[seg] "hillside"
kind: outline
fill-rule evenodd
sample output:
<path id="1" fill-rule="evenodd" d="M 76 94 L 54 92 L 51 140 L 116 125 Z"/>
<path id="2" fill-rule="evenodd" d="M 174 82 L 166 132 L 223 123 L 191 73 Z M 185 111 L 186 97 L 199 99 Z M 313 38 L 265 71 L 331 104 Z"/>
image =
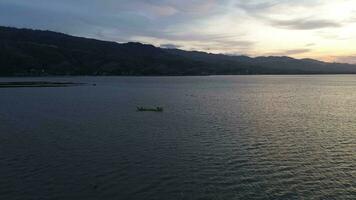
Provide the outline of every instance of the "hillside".
<path id="1" fill-rule="evenodd" d="M 148 45 L 137 43 L 128 43 L 122 44 L 78 37 L 71 36 L 56 32 L 4 27 L 0 27 L 0 76 L 61 75 L 207 75 L 238 74 L 323 74 L 356 73 L 356 65 L 344 64 L 327 63 L 309 59 L 304 59 L 300 60 L 287 57 L 262 57 L 252 58 L 245 56 L 232 56 L 174 49 L 164 49 Z"/>

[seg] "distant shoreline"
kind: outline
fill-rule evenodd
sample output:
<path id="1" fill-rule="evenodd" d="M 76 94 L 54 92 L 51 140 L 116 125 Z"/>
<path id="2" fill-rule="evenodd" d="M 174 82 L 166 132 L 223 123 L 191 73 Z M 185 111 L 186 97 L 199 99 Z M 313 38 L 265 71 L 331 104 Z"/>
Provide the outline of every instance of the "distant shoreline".
<path id="1" fill-rule="evenodd" d="M 313 73 L 299 74 L 295 73 L 297 74 L 221 74 L 201 75 L 58 75 L 38 76 L 0 76 L 0 78 L 61 78 L 84 77 L 136 77 L 143 77 L 141 78 L 148 77 L 199 77 L 220 76 L 309 76 L 318 75 L 322 76 L 335 75 L 356 75 L 356 73 Z M 75 83 L 69 83 L 72 84 L 77 84 Z M 0 84 L 2 83 L 0 80 Z"/>
<path id="2" fill-rule="evenodd" d="M 67 87 L 71 86 L 82 85 L 83 83 L 62 82 L 58 82 L 32 81 L 22 81 L 24 82 L 19 81 L 17 82 L 0 82 L 0 88 L 11 88 L 30 87 Z"/>

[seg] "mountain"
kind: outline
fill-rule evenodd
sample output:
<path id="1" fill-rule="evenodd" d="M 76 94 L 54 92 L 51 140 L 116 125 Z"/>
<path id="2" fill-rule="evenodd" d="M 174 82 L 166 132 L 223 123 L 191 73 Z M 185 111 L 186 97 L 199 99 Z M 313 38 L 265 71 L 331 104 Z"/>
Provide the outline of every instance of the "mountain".
<path id="1" fill-rule="evenodd" d="M 0 27 L 0 76 L 22 76 L 45 75 L 211 75 L 234 74 L 327 74 L 356 73 L 356 65 L 332 63 L 328 63 L 310 59 L 303 59 L 299 60 L 288 57 L 259 57 L 253 58 L 245 56 L 234 56 L 193 51 L 187 51 L 176 49 L 164 49 L 149 45 L 138 43 L 128 43 L 122 44 L 85 38 L 71 36 L 60 33 L 27 29 L 21 29 L 6 27 Z"/>

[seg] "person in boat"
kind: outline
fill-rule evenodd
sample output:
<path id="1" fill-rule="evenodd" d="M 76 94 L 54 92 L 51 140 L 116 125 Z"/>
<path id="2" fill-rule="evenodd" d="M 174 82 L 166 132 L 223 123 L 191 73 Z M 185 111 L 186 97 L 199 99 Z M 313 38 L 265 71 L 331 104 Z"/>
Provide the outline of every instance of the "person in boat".
<path id="1" fill-rule="evenodd" d="M 137 110 L 140 111 L 147 111 L 162 112 L 163 110 L 163 108 L 161 107 L 151 108 L 137 107 Z"/>

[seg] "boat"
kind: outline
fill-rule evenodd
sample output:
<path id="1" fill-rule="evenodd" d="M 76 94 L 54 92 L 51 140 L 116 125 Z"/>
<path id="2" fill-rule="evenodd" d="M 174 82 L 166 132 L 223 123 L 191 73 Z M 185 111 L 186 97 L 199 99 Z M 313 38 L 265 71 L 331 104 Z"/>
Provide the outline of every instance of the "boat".
<path id="1" fill-rule="evenodd" d="M 142 112 L 163 112 L 163 107 L 148 108 L 142 107 L 137 107 L 137 111 Z"/>

